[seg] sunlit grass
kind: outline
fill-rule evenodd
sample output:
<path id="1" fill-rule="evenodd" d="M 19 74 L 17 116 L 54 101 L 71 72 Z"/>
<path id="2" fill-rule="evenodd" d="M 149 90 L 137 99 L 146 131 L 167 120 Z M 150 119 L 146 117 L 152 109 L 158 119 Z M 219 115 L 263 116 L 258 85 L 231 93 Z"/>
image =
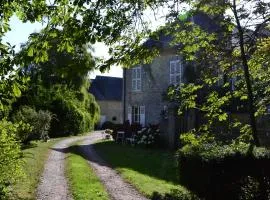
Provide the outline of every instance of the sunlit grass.
<path id="1" fill-rule="evenodd" d="M 66 173 L 69 180 L 69 184 L 74 200 L 108 200 L 109 196 L 100 181 L 95 174 L 93 170 L 89 165 L 87 161 L 80 154 L 79 147 L 75 145 L 71 147 L 70 146 L 68 156 L 66 162 Z"/>
<path id="2" fill-rule="evenodd" d="M 176 161 L 175 163 L 174 153 L 169 151 L 160 150 L 152 149 L 146 149 L 124 145 L 117 144 L 114 142 L 109 141 L 105 142 L 103 141 L 95 144 L 94 148 L 95 148 L 100 155 L 118 171 L 121 173 L 122 177 L 133 185 L 143 194 L 149 198 L 155 191 L 161 194 L 169 193 L 172 189 L 176 189 L 186 191 L 186 189 L 178 184 Z"/>
<path id="3" fill-rule="evenodd" d="M 46 162 L 49 154 L 50 147 L 60 140 L 61 139 L 53 139 L 48 142 L 31 142 L 31 144 L 23 150 L 23 155 L 24 167 L 23 165 L 25 175 L 14 187 L 14 194 L 16 199 L 31 200 L 37 199 L 36 198 L 36 189 L 38 185 L 39 181 L 39 178 L 43 171 L 45 162 Z"/>

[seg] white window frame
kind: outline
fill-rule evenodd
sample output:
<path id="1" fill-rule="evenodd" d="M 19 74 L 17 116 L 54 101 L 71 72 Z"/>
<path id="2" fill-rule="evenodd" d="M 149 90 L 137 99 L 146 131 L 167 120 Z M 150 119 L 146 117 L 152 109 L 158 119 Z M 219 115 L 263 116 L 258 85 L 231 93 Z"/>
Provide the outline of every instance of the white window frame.
<path id="1" fill-rule="evenodd" d="M 134 106 L 136 105 L 132 106 L 132 123 L 140 123 L 140 106 Z M 136 111 L 138 112 L 135 112 Z"/>
<path id="2" fill-rule="evenodd" d="M 145 106 L 133 105 L 134 106 L 129 106 L 129 117 L 128 117 L 130 121 L 130 123 L 138 123 L 142 125 L 143 126 L 145 126 Z"/>
<path id="3" fill-rule="evenodd" d="M 174 85 L 178 85 L 178 84 L 182 83 L 183 64 L 181 59 L 177 58 L 179 59 L 173 60 L 171 60 L 170 63 L 170 84 Z M 177 79 L 178 76 L 178 81 Z"/>
<path id="4" fill-rule="evenodd" d="M 136 67 L 132 69 L 132 91 L 141 91 L 142 85 L 142 67 L 140 66 L 138 67 Z"/>

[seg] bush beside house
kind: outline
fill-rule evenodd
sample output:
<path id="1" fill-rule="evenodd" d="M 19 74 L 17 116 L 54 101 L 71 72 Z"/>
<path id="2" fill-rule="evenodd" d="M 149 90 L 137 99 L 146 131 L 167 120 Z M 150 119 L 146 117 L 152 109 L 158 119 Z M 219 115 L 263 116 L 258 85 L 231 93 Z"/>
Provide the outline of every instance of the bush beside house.
<path id="1" fill-rule="evenodd" d="M 217 200 L 215 199 L 224 200 L 230 199 L 241 200 L 268 200 L 270 197 L 270 151 L 264 148 L 254 148 L 251 154 L 250 150 L 250 146 L 244 143 L 227 145 L 219 145 L 215 143 L 207 143 L 200 145 L 185 145 L 178 153 L 178 158 L 180 178 L 180 182 L 194 192 L 203 199 L 212 200 Z"/>

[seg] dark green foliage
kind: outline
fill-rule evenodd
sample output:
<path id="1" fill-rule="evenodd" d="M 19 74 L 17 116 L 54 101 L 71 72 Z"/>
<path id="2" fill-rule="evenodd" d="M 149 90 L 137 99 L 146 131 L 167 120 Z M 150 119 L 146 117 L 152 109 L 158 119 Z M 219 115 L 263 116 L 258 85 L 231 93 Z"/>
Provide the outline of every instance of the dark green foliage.
<path id="1" fill-rule="evenodd" d="M 57 119 L 53 121 L 52 128 L 52 136 L 60 136 L 73 134 L 74 135 L 80 134 L 94 129 L 95 122 L 97 122 L 98 118 L 99 111 L 97 105 L 89 94 L 85 95 L 83 101 L 82 101 L 73 97 L 67 96 L 67 93 L 74 95 L 74 91 L 67 91 L 62 94 L 59 93 L 51 103 L 50 107 L 51 107 L 52 112 L 56 114 Z"/>
<path id="2" fill-rule="evenodd" d="M 28 56 L 27 65 L 22 73 L 31 77 L 31 80 L 29 84 L 29 90 L 23 94 L 23 96 L 17 104 L 20 105 L 31 105 L 39 109 L 48 110 L 54 114 L 55 114 L 55 119 L 53 119 L 50 135 L 52 137 L 68 135 L 77 135 L 94 129 L 95 124 L 99 118 L 99 108 L 93 96 L 88 91 L 89 85 L 88 72 L 94 69 L 95 64 L 95 60 L 89 52 L 88 46 L 76 46 L 73 52 L 65 51 L 57 51 L 56 47 L 58 40 L 53 40 L 46 44 L 50 46 L 48 57 L 49 60 L 42 63 L 35 63 L 36 61 L 29 54 L 29 49 L 31 49 L 34 41 L 30 40 L 28 44 L 25 45 L 19 56 Z M 38 37 L 43 37 L 42 33 L 37 36 Z M 63 32 L 59 32 L 60 35 Z"/>
<path id="3" fill-rule="evenodd" d="M 264 148 L 254 148 L 253 152 L 250 152 L 251 149 L 249 145 L 244 143 L 227 145 L 219 145 L 215 143 L 206 143 L 198 146 L 191 145 L 187 145 L 178 152 L 180 178 L 180 182 L 196 193 L 201 197 L 209 200 L 222 199 L 246 200 L 250 199 L 259 200 L 268 200 L 270 197 L 270 174 L 269 170 L 270 164 L 270 151 Z"/>
<path id="4" fill-rule="evenodd" d="M 174 189 L 164 195 L 159 194 L 158 192 L 154 192 L 151 197 L 151 200 L 199 200 L 199 199 L 196 195 L 191 192 L 190 192 L 187 190 L 180 190 Z"/>
<path id="5" fill-rule="evenodd" d="M 0 172 L 1 176 L 0 177 L 0 199 L 9 199 L 8 196 L 9 195 L 12 184 L 22 175 L 22 170 L 21 166 L 22 166 L 21 156 L 22 156 L 21 152 L 20 145 L 17 141 L 17 133 L 20 126 L 20 124 L 14 124 L 10 122 L 9 122 L 4 119 L 0 121 Z"/>
<path id="6" fill-rule="evenodd" d="M 36 140 L 41 139 L 46 141 L 49 137 L 48 136 L 51 124 L 51 119 L 52 121 L 53 115 L 49 111 L 45 111 L 41 110 L 37 111 L 35 109 L 28 106 L 23 106 L 14 114 L 12 118 L 15 123 L 21 122 L 30 126 L 30 129 L 20 128 L 20 130 L 18 133 L 17 137 L 22 143 L 26 144 L 30 142 L 32 140 Z"/>
<path id="7" fill-rule="evenodd" d="M 260 145 L 258 134 L 257 122 L 260 116 L 266 115 L 269 104 L 269 96 L 268 91 L 269 79 L 266 75 L 269 70 L 269 54 L 265 51 L 269 46 L 269 8 L 270 4 L 262 2 L 258 0 L 251 1 L 247 0 L 212 1 L 206 0 L 188 0 L 183 2 L 189 4 L 190 8 L 187 16 L 180 17 L 177 24 L 168 24 L 167 34 L 174 35 L 173 45 L 181 44 L 179 48 L 179 54 L 183 56 L 186 62 L 187 71 L 185 75 L 189 75 L 191 65 L 195 69 L 196 75 L 192 79 L 188 78 L 182 85 L 170 90 L 170 94 L 173 100 L 179 103 L 179 113 L 184 114 L 190 111 L 194 111 L 202 116 L 203 120 L 197 121 L 193 131 L 200 135 L 209 133 L 214 134 L 218 132 L 229 132 L 238 129 L 238 133 L 251 135 L 250 142 L 257 146 Z M 249 121 L 245 122 L 232 118 L 230 114 L 245 111 L 249 116 Z M 201 16 L 204 20 L 196 24 L 196 17 L 198 21 Z M 216 130 L 221 127 L 226 130 Z M 187 133 L 192 130 L 186 130 Z"/>
<path id="8" fill-rule="evenodd" d="M 98 121 L 99 117 L 99 108 L 93 96 L 87 92 L 87 91 L 83 86 L 80 92 L 69 88 L 64 85 L 55 85 L 48 89 L 41 87 L 38 91 L 39 95 L 35 96 L 31 96 L 32 90 L 27 94 L 27 98 L 31 98 L 30 102 L 38 108 L 42 109 L 46 109 L 53 113 L 55 116 L 52 121 L 52 124 L 49 135 L 52 137 L 68 135 L 72 134 L 75 135 L 83 133 L 94 129 L 94 124 Z M 25 100 L 21 99 L 22 103 Z"/>

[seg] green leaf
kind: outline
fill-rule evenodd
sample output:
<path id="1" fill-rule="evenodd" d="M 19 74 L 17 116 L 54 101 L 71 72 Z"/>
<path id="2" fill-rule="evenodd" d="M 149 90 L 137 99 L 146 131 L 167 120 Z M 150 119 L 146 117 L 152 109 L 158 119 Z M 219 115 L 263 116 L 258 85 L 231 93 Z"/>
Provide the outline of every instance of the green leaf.
<path id="1" fill-rule="evenodd" d="M 228 117 L 227 113 L 222 113 L 224 114 L 220 114 L 218 117 L 219 121 L 223 121 L 227 120 L 227 115 Z"/>
<path id="2" fill-rule="evenodd" d="M 12 89 L 15 96 L 15 97 L 19 97 L 21 95 L 21 91 L 17 85 L 18 84 L 13 84 L 13 85 Z"/>
<path id="3" fill-rule="evenodd" d="M 247 100 L 248 98 L 248 96 L 246 95 L 244 95 L 240 97 L 240 100 Z"/>
<path id="4" fill-rule="evenodd" d="M 28 56 L 33 57 L 34 52 L 34 48 L 30 46 L 27 53 Z"/>

